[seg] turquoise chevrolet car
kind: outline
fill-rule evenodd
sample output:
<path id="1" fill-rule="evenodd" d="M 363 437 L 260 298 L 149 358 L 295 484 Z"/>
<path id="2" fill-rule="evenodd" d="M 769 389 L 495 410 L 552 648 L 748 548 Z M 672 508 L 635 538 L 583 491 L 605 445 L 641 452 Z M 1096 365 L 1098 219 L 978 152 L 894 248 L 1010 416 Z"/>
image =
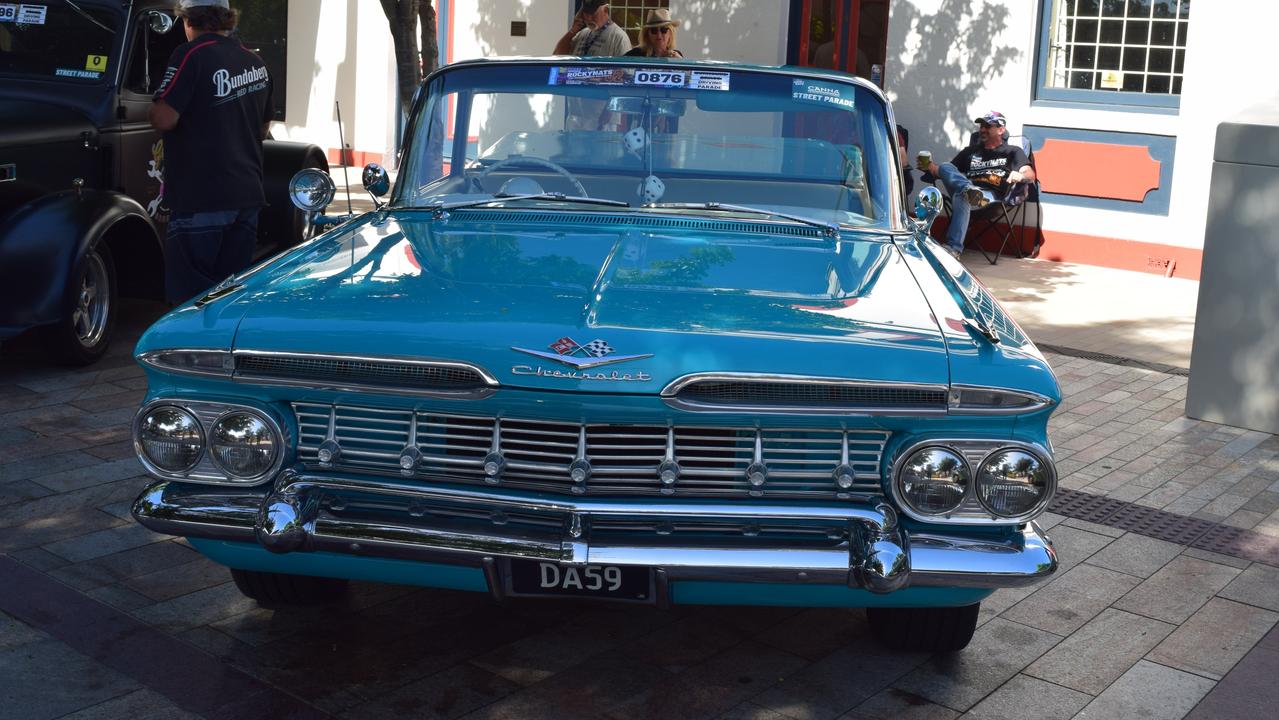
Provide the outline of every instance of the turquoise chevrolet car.
<path id="1" fill-rule="evenodd" d="M 876 636 L 894 648 L 961 650 L 973 635 L 979 603 L 997 588 L 1034 583 L 1056 570 L 1056 551 L 1036 522 L 1055 492 L 1056 475 L 1046 427 L 1061 390 L 1043 356 L 980 283 L 926 234 L 941 199 L 931 187 L 910 205 L 903 195 L 892 109 L 875 86 L 835 72 L 684 61 L 564 58 L 466 61 L 427 77 L 413 104 L 393 190 L 383 168 L 365 168 L 365 186 L 379 199 L 376 211 L 335 219 L 315 214 L 332 198 L 333 185 L 319 172 L 294 178 L 295 203 L 332 228 L 177 308 L 148 329 L 136 348 L 150 387 L 133 429 L 137 454 L 155 480 L 136 501 L 133 516 L 152 530 L 186 537 L 197 550 L 229 568 L 241 591 L 267 605 L 324 601 L 353 579 L 479 591 L 495 597 L 581 597 L 666 606 L 679 603 L 862 607 Z"/>

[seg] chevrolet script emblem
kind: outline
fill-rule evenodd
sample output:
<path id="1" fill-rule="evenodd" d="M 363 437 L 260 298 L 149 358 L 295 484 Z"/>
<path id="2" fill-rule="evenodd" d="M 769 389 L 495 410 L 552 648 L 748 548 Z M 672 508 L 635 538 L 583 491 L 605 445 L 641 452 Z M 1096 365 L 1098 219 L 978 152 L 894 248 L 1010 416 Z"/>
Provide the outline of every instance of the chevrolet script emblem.
<path id="1" fill-rule="evenodd" d="M 582 346 L 567 336 L 561 338 L 548 347 L 552 352 L 526 349 L 512 346 L 513 350 L 567 365 L 576 369 L 585 369 L 634 360 L 652 357 L 652 354 L 629 355 L 612 355 L 614 349 L 602 340 L 596 339 Z"/>

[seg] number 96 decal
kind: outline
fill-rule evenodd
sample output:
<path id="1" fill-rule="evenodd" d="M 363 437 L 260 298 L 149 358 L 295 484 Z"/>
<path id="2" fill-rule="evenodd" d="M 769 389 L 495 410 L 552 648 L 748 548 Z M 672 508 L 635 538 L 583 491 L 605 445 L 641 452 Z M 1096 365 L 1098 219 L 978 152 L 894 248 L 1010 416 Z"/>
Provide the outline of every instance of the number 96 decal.
<path id="1" fill-rule="evenodd" d="M 634 85 L 650 85 L 668 87 L 684 87 L 686 83 L 686 72 L 680 71 L 639 69 L 634 72 Z"/>

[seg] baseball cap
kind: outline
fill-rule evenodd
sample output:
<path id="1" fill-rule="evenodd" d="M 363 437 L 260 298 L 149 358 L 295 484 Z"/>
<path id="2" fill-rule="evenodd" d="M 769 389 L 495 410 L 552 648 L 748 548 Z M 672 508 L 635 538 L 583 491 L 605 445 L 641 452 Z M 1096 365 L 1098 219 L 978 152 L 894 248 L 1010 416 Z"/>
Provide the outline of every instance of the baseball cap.
<path id="1" fill-rule="evenodd" d="M 599 9 L 599 7 L 608 4 L 607 0 L 584 0 L 582 3 L 582 10 L 588 13 L 592 13 Z"/>
<path id="2" fill-rule="evenodd" d="M 974 119 L 975 123 L 990 125 L 996 125 L 1000 127 L 1006 127 L 1007 123 L 1005 116 L 1001 113 L 996 111 L 990 111 L 984 115 Z"/>
<path id="3" fill-rule="evenodd" d="M 217 7 L 229 9 L 229 4 L 228 0 L 179 0 L 178 5 L 178 11 L 186 10 L 197 7 Z"/>

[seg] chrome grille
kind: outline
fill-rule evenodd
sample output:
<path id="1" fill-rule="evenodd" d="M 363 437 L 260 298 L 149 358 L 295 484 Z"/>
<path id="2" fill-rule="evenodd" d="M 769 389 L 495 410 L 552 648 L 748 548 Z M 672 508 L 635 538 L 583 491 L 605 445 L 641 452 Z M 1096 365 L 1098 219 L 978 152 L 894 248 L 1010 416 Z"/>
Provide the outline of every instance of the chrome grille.
<path id="1" fill-rule="evenodd" d="M 299 354 L 239 352 L 235 356 L 235 377 L 245 380 L 280 381 L 296 384 L 309 384 L 340 387 L 349 386 L 446 393 L 466 393 L 489 389 L 494 383 L 477 368 L 460 363 Z"/>
<path id="2" fill-rule="evenodd" d="M 417 411 L 294 403 L 299 429 L 298 459 L 306 465 L 320 467 L 317 453 L 321 444 L 332 439 L 340 448 L 340 455 L 328 466 L 446 482 L 485 483 L 484 460 L 491 452 L 498 452 L 506 463 L 495 483 L 508 487 L 549 492 L 594 495 L 655 495 L 663 492 L 657 469 L 668 456 L 680 466 L 680 477 L 668 493 L 681 497 L 712 497 L 831 498 L 880 493 L 881 457 L 890 432 L 881 430 L 823 430 L 562 423 L 527 419 L 480 417 Z M 833 472 L 845 460 L 854 469 L 855 483 L 845 491 L 834 487 Z M 587 481 L 576 485 L 569 476 L 570 465 L 579 458 L 590 462 L 591 472 Z M 746 468 L 759 461 L 769 470 L 762 489 L 750 486 Z M 400 454 L 411 447 L 421 454 L 412 472 L 401 472 Z"/>
<path id="3" fill-rule="evenodd" d="M 945 410 L 947 401 L 946 389 L 889 386 L 822 383 L 757 382 L 745 381 L 706 380 L 693 382 L 680 390 L 675 397 L 680 400 L 699 404 L 733 406 L 769 406 L 856 409 L 920 409 Z"/>

